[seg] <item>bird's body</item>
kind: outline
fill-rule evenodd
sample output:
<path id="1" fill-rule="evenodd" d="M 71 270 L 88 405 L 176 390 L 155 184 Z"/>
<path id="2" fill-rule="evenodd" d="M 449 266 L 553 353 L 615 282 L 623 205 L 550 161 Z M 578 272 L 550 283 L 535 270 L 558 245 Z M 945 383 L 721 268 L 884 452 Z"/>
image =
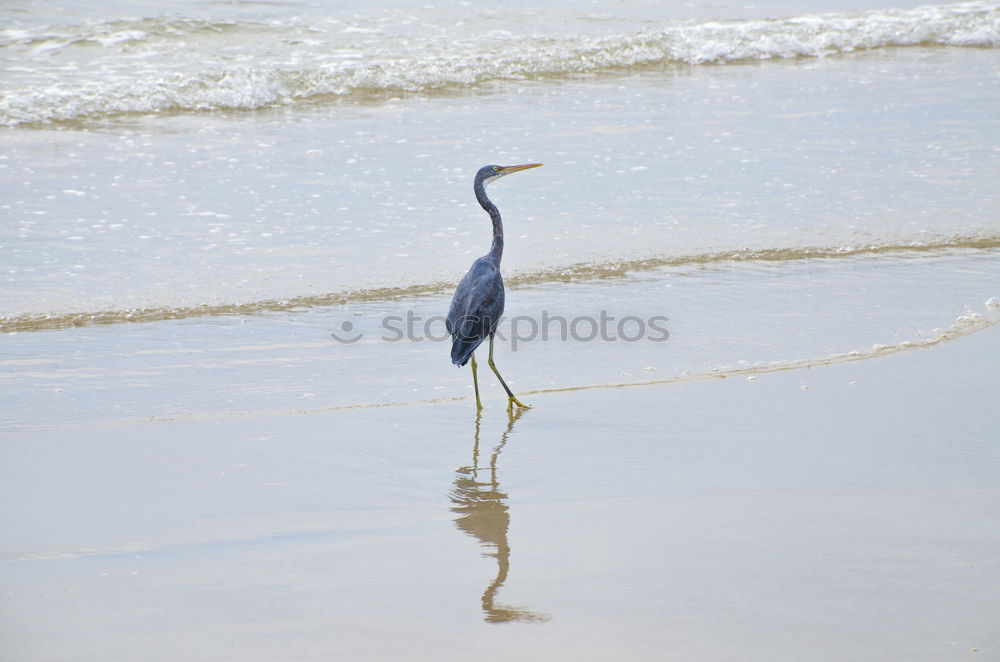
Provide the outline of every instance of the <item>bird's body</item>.
<path id="1" fill-rule="evenodd" d="M 451 358 L 455 365 L 464 366 L 469 360 L 473 353 L 484 340 L 495 333 L 499 320 L 503 313 L 505 300 L 504 285 L 498 264 L 487 255 L 477 259 L 460 282 L 452 302 L 447 319 L 447 327 L 453 338 Z"/>
<path id="2" fill-rule="evenodd" d="M 474 262 L 472 266 L 459 283 L 453 298 L 446 321 L 447 329 L 452 336 L 451 360 L 455 365 L 464 366 L 471 359 L 477 406 L 481 409 L 474 351 L 488 338 L 490 342 L 489 364 L 508 394 L 509 406 L 526 407 L 513 394 L 494 365 L 492 356 L 493 340 L 497 326 L 504 310 L 505 294 L 500 268 L 504 245 L 502 223 L 499 211 L 486 195 L 485 188 L 490 182 L 517 171 L 539 166 L 543 164 L 528 164 L 519 166 L 485 166 L 478 171 L 474 183 L 474 191 L 481 206 L 490 215 L 493 227 L 493 238 L 490 252 Z"/>

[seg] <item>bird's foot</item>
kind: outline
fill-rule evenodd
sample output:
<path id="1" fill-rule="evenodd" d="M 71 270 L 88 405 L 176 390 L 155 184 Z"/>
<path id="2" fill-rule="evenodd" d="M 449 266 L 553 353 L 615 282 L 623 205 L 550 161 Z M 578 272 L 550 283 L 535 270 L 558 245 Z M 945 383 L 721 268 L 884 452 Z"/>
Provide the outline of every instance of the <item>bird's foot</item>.
<path id="1" fill-rule="evenodd" d="M 515 397 L 510 397 L 508 401 L 508 411 L 512 411 L 515 404 L 518 408 L 522 408 L 527 409 L 532 407 L 525 404 L 520 401 Z"/>

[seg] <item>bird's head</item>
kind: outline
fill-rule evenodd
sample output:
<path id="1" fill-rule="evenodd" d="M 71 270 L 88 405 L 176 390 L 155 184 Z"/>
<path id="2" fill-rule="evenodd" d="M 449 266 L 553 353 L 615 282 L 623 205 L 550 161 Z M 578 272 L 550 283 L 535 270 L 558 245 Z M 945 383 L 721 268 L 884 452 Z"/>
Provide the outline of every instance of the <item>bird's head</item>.
<path id="1" fill-rule="evenodd" d="M 483 167 L 477 172 L 476 179 L 476 183 L 482 183 L 484 186 L 506 175 L 528 169 L 542 166 L 544 164 L 538 163 L 510 166 L 488 165 Z"/>

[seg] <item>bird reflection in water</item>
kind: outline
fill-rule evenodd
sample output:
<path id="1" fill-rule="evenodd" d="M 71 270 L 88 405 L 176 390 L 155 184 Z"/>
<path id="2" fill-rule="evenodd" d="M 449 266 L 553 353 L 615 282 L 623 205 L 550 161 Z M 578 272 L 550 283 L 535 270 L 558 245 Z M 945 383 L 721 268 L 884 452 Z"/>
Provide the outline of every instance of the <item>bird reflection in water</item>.
<path id="1" fill-rule="evenodd" d="M 506 606 L 496 603 L 497 593 L 507 579 L 510 565 L 510 548 L 508 540 L 510 518 L 506 492 L 501 491 L 497 473 L 498 458 L 516 422 L 526 410 L 516 409 L 509 413 L 508 424 L 490 458 L 488 467 L 479 466 L 480 446 L 480 415 L 476 417 L 472 464 L 458 469 L 451 494 L 452 512 L 457 513 L 456 526 L 462 531 L 478 539 L 482 545 L 493 550 L 483 554 L 496 558 L 498 567 L 497 577 L 486 587 L 481 599 L 485 620 L 491 623 L 548 621 L 551 617 L 522 608 Z"/>

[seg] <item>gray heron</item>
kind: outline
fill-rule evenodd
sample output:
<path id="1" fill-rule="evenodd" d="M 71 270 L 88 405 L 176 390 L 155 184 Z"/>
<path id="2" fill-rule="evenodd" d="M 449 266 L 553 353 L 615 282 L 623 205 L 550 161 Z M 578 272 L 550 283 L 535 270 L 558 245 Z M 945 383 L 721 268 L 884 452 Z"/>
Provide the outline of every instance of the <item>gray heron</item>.
<path id="1" fill-rule="evenodd" d="M 485 339 L 489 339 L 488 365 L 496 375 L 508 396 L 508 408 L 528 406 L 517 399 L 500 374 L 493 360 L 494 335 L 504 308 L 505 291 L 500 266 L 504 245 L 503 228 L 499 211 L 486 195 L 485 188 L 490 183 L 515 172 L 537 167 L 544 164 L 533 163 L 513 166 L 488 165 L 483 167 L 477 172 L 474 182 L 474 192 L 479 203 L 491 218 L 493 232 L 491 249 L 488 254 L 477 259 L 459 283 L 452 300 L 445 326 L 452 337 L 451 361 L 460 368 L 470 361 L 476 397 L 477 409 L 482 409 L 478 385 L 477 366 L 474 352 Z"/>

